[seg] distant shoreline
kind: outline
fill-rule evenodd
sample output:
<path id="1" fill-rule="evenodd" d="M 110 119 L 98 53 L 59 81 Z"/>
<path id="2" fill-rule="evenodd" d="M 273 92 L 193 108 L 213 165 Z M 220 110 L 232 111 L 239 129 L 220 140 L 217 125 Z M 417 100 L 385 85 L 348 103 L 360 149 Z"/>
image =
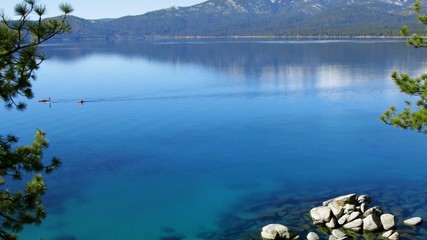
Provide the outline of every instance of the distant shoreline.
<path id="1" fill-rule="evenodd" d="M 144 37 L 144 39 L 394 39 L 405 40 L 407 37 L 395 36 L 331 36 L 327 35 L 317 36 L 292 35 L 286 36 L 263 35 L 237 35 L 233 36 L 152 36 Z"/>
<path id="2" fill-rule="evenodd" d="M 262 35 L 235 35 L 233 36 L 155 36 L 133 37 L 117 37 L 83 38 L 78 39 L 68 38 L 63 38 L 59 41 L 75 42 L 82 41 L 118 41 L 125 40 L 123 41 L 140 40 L 204 40 L 246 40 L 244 39 L 251 40 L 261 39 L 270 40 L 349 40 L 353 39 L 360 40 L 406 40 L 408 37 L 396 36 L 327 36 L 329 35 L 315 36 L 292 35 L 286 36 Z"/>

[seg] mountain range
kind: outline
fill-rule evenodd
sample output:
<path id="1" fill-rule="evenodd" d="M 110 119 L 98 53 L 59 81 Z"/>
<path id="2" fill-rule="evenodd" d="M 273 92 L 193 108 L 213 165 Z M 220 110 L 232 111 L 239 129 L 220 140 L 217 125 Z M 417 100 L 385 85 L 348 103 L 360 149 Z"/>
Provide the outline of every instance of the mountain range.
<path id="1" fill-rule="evenodd" d="M 417 21 L 416 16 L 412 9 L 415 0 L 211 0 L 189 7 L 175 7 L 149 12 L 145 14 L 134 16 L 127 16 L 115 19 L 89 20 L 70 16 L 69 21 L 73 30 L 63 37 L 76 40 L 87 38 L 94 39 L 162 37 L 205 36 L 295 36 L 299 35 L 308 36 L 397 36 L 402 25 L 407 25 L 413 28 L 420 29 L 424 28 Z"/>

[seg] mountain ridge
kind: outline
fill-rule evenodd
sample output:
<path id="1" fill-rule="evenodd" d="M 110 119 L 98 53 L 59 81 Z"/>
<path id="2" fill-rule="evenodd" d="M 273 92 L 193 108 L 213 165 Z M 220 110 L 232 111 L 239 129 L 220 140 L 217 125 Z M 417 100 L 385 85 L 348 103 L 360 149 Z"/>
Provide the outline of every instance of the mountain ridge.
<path id="1" fill-rule="evenodd" d="M 73 30 L 70 34 L 65 35 L 65 38 L 73 39 L 96 38 L 136 38 L 159 37 L 200 36 L 212 37 L 225 36 L 351 36 L 393 36 L 397 35 L 401 26 L 406 24 L 413 28 L 421 29 L 421 25 L 417 25 L 416 16 L 411 7 L 416 0 L 281 0 L 211 0 L 188 7 L 173 7 L 149 12 L 141 15 L 120 17 L 116 19 L 102 20 L 87 20 L 75 17 L 70 17 L 70 23 Z"/>

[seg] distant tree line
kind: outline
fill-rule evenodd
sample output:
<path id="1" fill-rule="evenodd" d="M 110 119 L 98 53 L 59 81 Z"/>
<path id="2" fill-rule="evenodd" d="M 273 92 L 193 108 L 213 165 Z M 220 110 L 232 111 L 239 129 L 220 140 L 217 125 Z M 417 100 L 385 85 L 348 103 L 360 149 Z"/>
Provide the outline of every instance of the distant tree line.
<path id="1" fill-rule="evenodd" d="M 315 16 L 309 16 L 288 13 L 274 14 L 249 14 L 241 13 L 235 14 L 201 13 L 190 13 L 179 11 L 162 10 L 138 16 L 132 16 L 115 19 L 103 20 L 89 20 L 73 17 L 69 19 L 73 31 L 63 37 L 72 40 L 86 39 L 133 38 L 139 38 L 157 36 L 256 36 L 264 35 L 285 36 L 293 35 L 312 36 L 399 36 L 399 29 L 404 24 L 409 25 L 415 32 L 424 30 L 418 24 L 414 14 L 401 14 L 391 13 L 385 10 L 381 12 L 378 8 L 368 9 L 358 6 L 353 6 L 341 11 L 328 11 Z"/>

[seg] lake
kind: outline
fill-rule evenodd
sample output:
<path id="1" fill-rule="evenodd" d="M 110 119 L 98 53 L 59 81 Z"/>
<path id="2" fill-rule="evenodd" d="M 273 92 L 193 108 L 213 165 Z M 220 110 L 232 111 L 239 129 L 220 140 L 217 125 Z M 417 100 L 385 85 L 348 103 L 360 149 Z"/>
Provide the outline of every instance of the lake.
<path id="1" fill-rule="evenodd" d="M 14 133 L 22 144 L 30 143 L 37 128 L 44 129 L 51 144 L 44 157 L 59 156 L 63 162 L 62 167 L 45 178 L 49 188 L 44 201 L 48 216 L 40 227 L 27 226 L 20 235 L 22 239 L 79 240 L 145 239 L 152 240 L 259 239 L 259 229 L 268 223 L 279 223 L 289 226 L 304 238 L 309 231 L 322 232 L 311 224 L 308 213 L 311 208 L 330 198 L 349 193 L 368 194 L 374 199 L 372 205 L 378 205 L 388 212 L 396 214 L 402 239 L 427 239 L 426 226 L 415 228 L 401 226 L 402 219 L 416 215 L 427 218 L 426 136 L 413 131 L 402 130 L 386 125 L 379 120 L 381 113 L 392 105 L 402 107 L 407 97 L 400 92 L 389 77 L 394 70 L 418 75 L 427 71 L 426 50 L 410 48 L 400 41 L 353 40 L 317 41 L 241 40 L 171 41 L 95 42 L 45 45 L 42 50 L 49 56 L 37 73 L 38 79 L 34 84 L 35 99 L 27 101 L 29 107 L 23 112 L 2 110 L 0 134 Z M 52 105 L 37 102 L 47 96 L 53 99 Z M 84 104 L 76 103 L 83 98 Z"/>

